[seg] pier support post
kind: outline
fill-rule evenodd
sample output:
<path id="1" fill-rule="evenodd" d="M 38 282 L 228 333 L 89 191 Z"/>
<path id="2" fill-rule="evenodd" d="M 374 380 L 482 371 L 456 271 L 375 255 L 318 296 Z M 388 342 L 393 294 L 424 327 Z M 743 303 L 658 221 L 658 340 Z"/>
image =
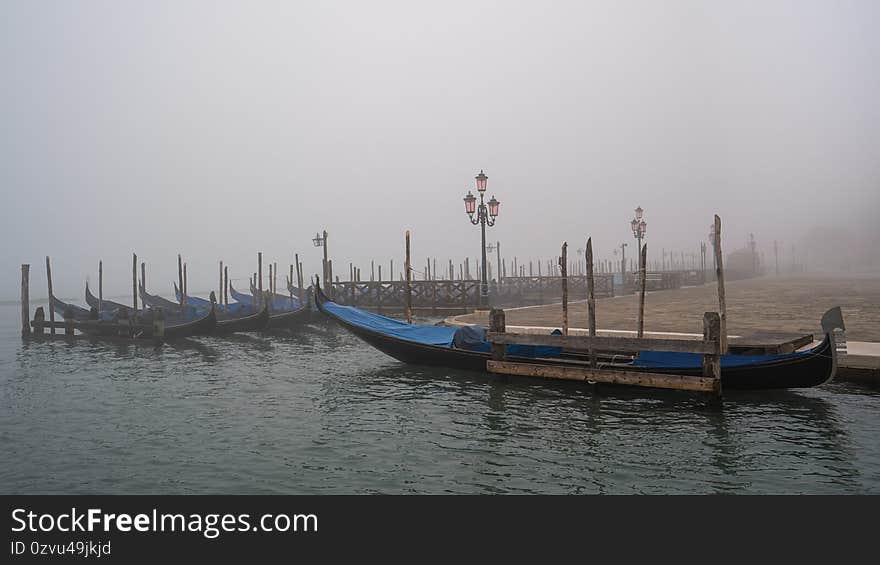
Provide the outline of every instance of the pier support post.
<path id="1" fill-rule="evenodd" d="M 504 309 L 494 308 L 490 310 L 489 331 L 494 332 L 502 333 L 506 332 L 506 319 Z M 506 344 L 492 343 L 491 359 L 495 361 L 505 361 Z"/>
<path id="2" fill-rule="evenodd" d="M 31 330 L 29 316 L 29 264 L 21 264 L 21 320 L 22 324 L 21 329 L 22 337 L 29 337 L 31 334 Z"/>
<path id="3" fill-rule="evenodd" d="M 42 306 L 36 308 L 34 318 L 34 322 L 36 322 L 34 329 L 34 334 L 40 336 L 45 335 L 45 328 L 43 324 L 45 323 L 45 314 L 44 310 Z"/>
<path id="4" fill-rule="evenodd" d="M 704 341 L 713 342 L 717 345 L 715 354 L 706 354 L 703 356 L 702 373 L 704 377 L 709 377 L 713 379 L 713 387 L 712 396 L 716 399 L 720 399 L 722 394 L 720 356 L 723 350 L 721 348 L 721 319 L 718 313 L 714 312 L 705 312 L 703 319 L 703 335 Z"/>
<path id="5" fill-rule="evenodd" d="M 49 256 L 46 256 L 46 263 L 47 281 L 49 297 L 49 316 L 51 324 L 50 330 L 50 334 L 54 336 L 55 335 L 54 318 L 54 299 L 52 282 L 50 260 Z"/>
<path id="6" fill-rule="evenodd" d="M 98 310 L 99 316 L 103 309 L 103 267 L 102 262 L 103 261 L 99 260 L 99 282 L 98 289 L 99 293 L 98 297 L 99 299 L 98 306 Z"/>
<path id="7" fill-rule="evenodd" d="M 157 339 L 164 339 L 165 321 L 165 317 L 163 309 L 161 307 L 156 309 L 156 311 L 153 317 L 152 332 L 152 338 Z"/>
<path id="8" fill-rule="evenodd" d="M 74 336 L 75 332 L 75 323 L 74 314 L 71 308 L 69 307 L 65 309 L 63 314 L 65 331 L 65 336 L 70 337 Z"/>

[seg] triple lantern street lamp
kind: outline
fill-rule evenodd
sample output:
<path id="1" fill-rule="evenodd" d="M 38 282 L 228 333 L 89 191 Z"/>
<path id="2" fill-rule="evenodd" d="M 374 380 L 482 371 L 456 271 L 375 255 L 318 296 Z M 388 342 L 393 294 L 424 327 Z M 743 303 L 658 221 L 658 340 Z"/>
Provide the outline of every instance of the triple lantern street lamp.
<path id="1" fill-rule="evenodd" d="M 635 210 L 635 216 L 630 223 L 634 238 L 636 238 L 638 242 L 637 250 L 638 254 L 637 258 L 639 263 L 639 269 L 642 269 L 641 260 L 642 240 L 645 236 L 647 223 L 643 218 L 644 211 L 639 205 Z"/>
<path id="2" fill-rule="evenodd" d="M 477 190 L 479 194 L 479 205 L 476 204 L 477 199 L 470 190 L 464 198 L 465 209 L 472 224 L 481 226 L 481 282 L 479 304 L 482 309 L 488 308 L 488 283 L 486 253 L 486 226 L 493 226 L 499 213 L 500 202 L 494 196 L 485 204 L 484 199 L 484 194 L 486 190 L 488 177 L 482 171 L 475 177 Z"/>

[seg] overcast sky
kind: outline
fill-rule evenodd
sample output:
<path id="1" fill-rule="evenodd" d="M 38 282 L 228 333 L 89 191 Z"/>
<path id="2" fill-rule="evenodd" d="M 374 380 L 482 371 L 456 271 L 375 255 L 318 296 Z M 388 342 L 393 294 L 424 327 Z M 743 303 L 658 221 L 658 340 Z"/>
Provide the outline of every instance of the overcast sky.
<path id="1" fill-rule="evenodd" d="M 612 246 L 633 239 L 627 225 L 637 204 L 645 208 L 651 257 L 664 249 L 697 249 L 715 212 L 723 216 L 726 251 L 743 245 L 752 231 L 763 246 L 798 240 L 814 225 L 848 230 L 861 241 L 880 241 L 880 33 L 880 2 L 811 1 L 402 2 L 157 2 L 53 2 L 4 0 L 0 9 L 0 186 L 3 193 L 0 298 L 18 295 L 19 263 L 33 264 L 35 295 L 44 295 L 44 255 L 52 255 L 56 295 L 80 297 L 85 277 L 97 278 L 97 260 L 104 259 L 106 294 L 130 290 L 131 251 L 147 261 L 150 290 L 168 294 L 180 251 L 189 264 L 191 290 L 216 287 L 218 259 L 226 261 L 236 279 L 255 271 L 257 250 L 285 267 L 299 251 L 309 274 L 320 270 L 320 250 L 310 243 L 316 231 L 328 230 L 335 273 L 347 278 L 349 261 L 356 261 L 367 276 L 370 260 L 402 262 L 404 229 L 412 229 L 416 270 L 426 256 L 457 260 L 479 254 L 479 229 L 468 224 L 461 200 L 481 168 L 489 175 L 489 192 L 503 203 L 489 239 L 501 241 L 505 257 L 551 257 L 567 239 L 574 251 L 592 234 L 597 255 L 610 258 Z"/>

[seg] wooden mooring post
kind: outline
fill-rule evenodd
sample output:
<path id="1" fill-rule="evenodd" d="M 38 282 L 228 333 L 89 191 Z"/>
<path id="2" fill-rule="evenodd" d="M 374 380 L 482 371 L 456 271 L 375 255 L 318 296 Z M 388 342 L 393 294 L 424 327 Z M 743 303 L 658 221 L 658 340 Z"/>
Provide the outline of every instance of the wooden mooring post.
<path id="1" fill-rule="evenodd" d="M 295 254 L 296 274 L 298 297 L 299 300 L 302 307 L 303 301 L 303 283 L 302 266 L 300 262 L 297 254 Z"/>
<path id="2" fill-rule="evenodd" d="M 593 251 L 591 238 L 588 238 L 586 246 L 585 256 L 587 273 L 587 291 L 588 325 L 590 337 L 596 337 L 595 293 L 593 265 Z M 594 345 L 591 343 L 588 350 L 590 363 L 591 368 L 596 368 L 597 362 Z"/>
<path id="3" fill-rule="evenodd" d="M 180 294 L 179 301 L 181 313 L 184 309 L 184 290 L 183 267 L 182 258 L 181 254 L 178 254 L 178 285 Z"/>
<path id="4" fill-rule="evenodd" d="M 31 330 L 29 316 L 29 276 L 30 264 L 21 264 L 21 320 L 22 324 L 21 329 L 22 337 L 29 337 L 31 334 Z"/>
<path id="5" fill-rule="evenodd" d="M 637 337 L 641 338 L 644 334 L 644 314 L 645 304 L 646 282 L 646 264 L 647 244 L 643 244 L 642 248 L 639 255 L 639 299 L 637 317 Z"/>
<path id="6" fill-rule="evenodd" d="M 228 307 L 229 303 L 228 302 L 229 287 L 228 274 L 228 265 L 224 266 L 223 281 L 224 304 Z"/>
<path id="7" fill-rule="evenodd" d="M 716 312 L 705 312 L 703 318 L 703 336 L 704 342 L 717 344 L 717 349 L 714 353 L 704 354 L 702 365 L 702 373 L 704 377 L 713 379 L 713 384 L 711 393 L 716 399 L 720 399 L 722 394 L 720 357 L 722 340 L 720 315 Z"/>
<path id="8" fill-rule="evenodd" d="M 406 291 L 406 317 L 407 323 L 412 324 L 412 296 L 411 273 L 411 261 L 410 231 L 406 229 L 405 238 L 405 269 Z"/>
<path id="9" fill-rule="evenodd" d="M 140 286 L 146 293 L 146 283 L 145 266 L 145 262 L 141 262 L 141 277 Z M 146 307 L 146 305 L 143 306 Z"/>
<path id="10" fill-rule="evenodd" d="M 103 309 L 103 269 L 102 262 L 103 261 L 99 260 L 99 281 L 98 290 L 99 296 L 98 294 L 99 301 L 98 306 L 98 310 L 99 316 Z"/>
<path id="11" fill-rule="evenodd" d="M 714 219 L 714 256 L 715 260 L 718 298 L 720 321 L 720 334 L 721 353 L 724 354 L 728 352 L 728 339 L 726 323 L 726 306 L 724 282 L 723 265 L 721 245 L 721 220 L 719 216 L 715 214 Z"/>
<path id="12" fill-rule="evenodd" d="M 49 316 L 51 325 L 50 328 L 50 333 L 53 337 L 55 335 L 54 314 L 54 299 L 52 283 L 50 260 L 49 256 L 46 256 L 46 266 L 47 280 L 49 299 Z"/>
<path id="13" fill-rule="evenodd" d="M 490 311 L 490 316 L 489 331 L 496 333 L 506 333 L 506 319 L 504 309 L 492 308 Z M 491 347 L 492 348 L 491 355 L 492 360 L 497 361 L 504 361 L 506 356 L 506 345 L 502 344 L 493 343 Z"/>
<path id="14" fill-rule="evenodd" d="M 262 252 L 258 252 L 258 276 L 257 281 L 258 299 L 258 310 L 262 308 L 263 298 L 263 282 L 262 259 Z"/>
<path id="15" fill-rule="evenodd" d="M 137 289 L 137 255 L 133 252 L 132 274 L 133 306 L 133 312 L 137 312 L 138 308 Z"/>
<path id="16" fill-rule="evenodd" d="M 569 326 L 568 319 L 568 298 L 567 257 L 567 242 L 564 242 L 562 246 L 561 256 L 558 261 L 561 272 L 562 298 L 562 331 L 563 335 L 568 335 Z"/>

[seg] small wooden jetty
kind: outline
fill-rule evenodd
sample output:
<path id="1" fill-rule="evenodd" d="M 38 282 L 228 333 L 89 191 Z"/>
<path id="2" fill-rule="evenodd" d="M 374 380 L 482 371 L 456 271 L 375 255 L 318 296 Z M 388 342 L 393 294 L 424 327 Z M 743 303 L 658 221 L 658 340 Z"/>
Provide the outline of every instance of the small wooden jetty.
<path id="1" fill-rule="evenodd" d="M 489 339 L 493 346 L 492 360 L 487 362 L 487 370 L 492 373 L 595 383 L 601 383 L 681 390 L 708 393 L 715 397 L 721 397 L 721 380 L 720 357 L 721 353 L 720 316 L 714 312 L 708 312 L 703 317 L 704 339 L 700 341 L 673 339 L 606 337 L 593 335 L 585 336 L 520 334 L 506 332 L 503 309 L 492 310 Z M 597 350 L 606 352 L 618 350 L 679 352 L 703 354 L 703 374 L 699 377 L 692 376 L 603 369 L 598 367 Z M 559 347 L 566 350 L 587 352 L 588 360 L 578 364 L 569 361 L 564 364 L 510 362 L 505 359 L 505 346 L 509 344 Z"/>

